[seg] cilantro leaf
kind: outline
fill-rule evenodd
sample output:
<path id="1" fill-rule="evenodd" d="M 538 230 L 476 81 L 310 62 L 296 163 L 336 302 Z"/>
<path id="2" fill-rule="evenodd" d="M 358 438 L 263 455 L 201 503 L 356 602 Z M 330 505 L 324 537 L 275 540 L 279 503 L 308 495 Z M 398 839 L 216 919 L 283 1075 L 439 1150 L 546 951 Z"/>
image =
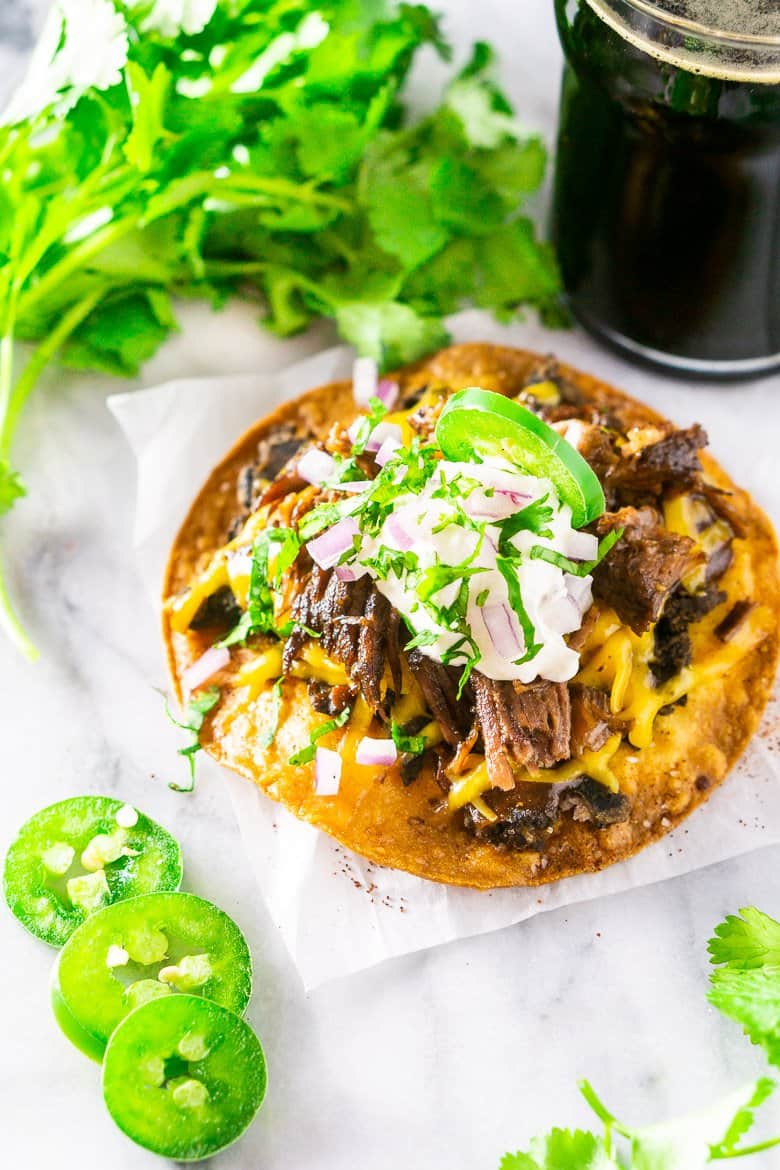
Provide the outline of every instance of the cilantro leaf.
<path id="1" fill-rule="evenodd" d="M 346 707 L 339 715 L 323 723 L 311 733 L 309 744 L 295 752 L 289 759 L 288 763 L 292 766 L 299 766 L 309 763 L 314 759 L 318 740 L 331 732 L 344 726 L 350 717 L 351 707 Z"/>
<path id="2" fill-rule="evenodd" d="M 343 337 L 354 345 L 360 353 L 374 358 L 383 369 L 414 361 L 426 353 L 447 344 L 449 336 L 440 319 L 421 315 L 410 306 L 396 300 L 379 303 L 351 302 L 338 307 L 335 314 L 338 327 Z"/>
<path id="3" fill-rule="evenodd" d="M 391 733 L 393 741 L 399 752 L 414 755 L 420 755 L 426 750 L 428 745 L 426 737 L 421 735 L 412 735 L 406 734 L 401 726 L 394 721 L 391 721 Z"/>
<path id="4" fill-rule="evenodd" d="M 280 715 L 281 715 L 283 678 L 279 678 L 275 683 L 272 692 L 272 698 L 273 706 L 271 719 L 268 725 L 261 734 L 258 740 L 258 744 L 262 749 L 266 749 L 272 745 L 274 741 L 278 730 Z"/>
<path id="5" fill-rule="evenodd" d="M 712 963 L 721 965 L 711 975 L 709 999 L 723 1013 L 741 1024 L 752 1042 L 764 1048 L 771 1063 L 780 1067 L 780 923 L 750 906 L 740 911 L 740 916 L 730 916 L 716 928 L 715 935 L 708 944 Z"/>
<path id="6" fill-rule="evenodd" d="M 533 1139 L 528 1153 L 519 1152 L 505 1155 L 500 1164 L 499 1170 L 619 1170 L 618 1164 L 610 1156 L 602 1138 L 588 1131 L 556 1129 L 547 1136 Z"/>
<path id="7" fill-rule="evenodd" d="M 739 915 L 731 915 L 715 928 L 714 936 L 707 944 L 713 965 L 723 964 L 733 970 L 745 970 L 767 966 L 780 968 L 780 923 L 752 906 L 740 910 Z"/>
<path id="8" fill-rule="evenodd" d="M 195 757 L 202 749 L 200 734 L 207 715 L 220 701 L 221 693 L 219 687 L 213 686 L 190 698 L 184 720 L 178 720 L 172 715 L 166 696 L 165 703 L 166 715 L 175 726 L 191 734 L 191 742 L 184 747 L 178 750 L 178 754 L 184 757 L 187 761 L 190 773 L 190 783 L 185 787 L 174 782 L 168 783 L 171 789 L 178 792 L 190 792 L 194 789 L 195 773 Z"/>
<path id="9" fill-rule="evenodd" d="M 18 472 L 14 471 L 5 460 L 0 460 L 0 515 L 10 510 L 18 499 L 26 495 L 26 491 Z"/>

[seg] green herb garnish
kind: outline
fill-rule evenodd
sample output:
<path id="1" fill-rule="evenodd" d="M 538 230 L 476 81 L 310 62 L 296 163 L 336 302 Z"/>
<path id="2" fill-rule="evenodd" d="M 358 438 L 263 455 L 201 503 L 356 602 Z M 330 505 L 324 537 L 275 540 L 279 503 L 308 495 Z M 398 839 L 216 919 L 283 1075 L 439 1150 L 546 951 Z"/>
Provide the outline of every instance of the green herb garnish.
<path id="1" fill-rule="evenodd" d="M 327 721 L 314 730 L 311 735 L 309 744 L 292 755 L 287 762 L 292 766 L 298 766 L 310 763 L 314 759 L 317 742 L 320 738 L 345 725 L 351 713 L 351 708 L 347 707 L 336 717 Z"/>
<path id="2" fill-rule="evenodd" d="M 409 735 L 404 732 L 402 726 L 392 720 L 391 725 L 391 733 L 393 741 L 399 753 L 413 755 L 420 755 L 426 750 L 428 745 L 426 737 L 421 735 Z"/>
<path id="3" fill-rule="evenodd" d="M 418 49 L 427 44 L 446 54 L 434 15 L 422 5 L 301 0 L 220 0 L 184 9 L 162 0 L 94 2 L 54 7 L 47 43 L 56 46 L 48 60 L 39 56 L 0 125 L 0 512 L 8 511 L 26 490 L 10 456 L 20 414 L 43 369 L 53 360 L 72 367 L 133 377 L 177 326 L 172 303 L 182 295 L 220 304 L 233 295 L 261 296 L 266 326 L 278 335 L 294 335 L 322 315 L 334 319 L 342 337 L 386 366 L 411 361 L 448 340 L 442 318 L 469 302 L 508 316 L 527 303 L 553 315 L 560 285 L 555 260 L 520 209 L 544 178 L 545 151 L 538 137 L 525 137 L 489 73 L 490 53 L 481 45 L 468 67 L 447 87 L 430 116 L 405 121 L 400 94 Z M 0 582 L 0 622 L 22 653 L 36 655 Z M 16 354 L 17 340 L 33 345 L 25 365 Z"/>
<path id="4" fill-rule="evenodd" d="M 587 1080 L 580 1083 L 580 1092 L 602 1126 L 601 1132 L 559 1129 L 534 1139 L 527 1151 L 506 1154 L 498 1170 L 694 1170 L 723 1161 L 746 1158 L 780 1146 L 780 1135 L 749 1144 L 744 1139 L 755 1124 L 757 1111 L 777 1088 L 774 1079 L 761 1077 L 698 1114 L 683 1116 L 670 1122 L 643 1127 L 627 1126 L 608 1110 Z M 741 917 L 731 916 L 717 928 L 709 947 L 713 963 L 720 966 L 711 976 L 710 1001 L 725 1014 L 740 1022 L 753 1042 L 762 1046 L 771 1064 L 780 1068 L 780 923 L 752 907 L 741 911 Z"/>
<path id="5" fill-rule="evenodd" d="M 596 559 L 586 562 L 573 561 L 554 550 L 535 545 L 531 548 L 529 555 L 532 559 L 543 560 L 575 576 L 583 577 L 591 573 L 601 562 L 622 536 L 624 530 L 621 528 L 610 532 L 599 542 L 597 555 Z"/>
<path id="6" fill-rule="evenodd" d="M 214 685 L 188 701 L 185 720 L 181 721 L 176 719 L 171 712 L 167 697 L 165 701 L 165 711 L 170 721 L 179 728 L 191 734 L 193 740 L 177 752 L 187 760 L 190 773 L 190 782 L 187 787 L 173 782 L 169 782 L 169 788 L 178 792 L 190 792 L 194 789 L 195 771 L 195 757 L 202 749 L 200 735 L 206 716 L 219 702 L 221 695 L 220 689 Z"/>
<path id="7" fill-rule="evenodd" d="M 273 705 L 271 718 L 267 727 L 262 733 L 258 740 L 259 745 L 262 749 L 266 749 L 273 744 L 278 728 L 281 710 L 282 696 L 282 689 L 284 678 L 282 677 L 275 682 L 272 691 L 272 701 Z"/>

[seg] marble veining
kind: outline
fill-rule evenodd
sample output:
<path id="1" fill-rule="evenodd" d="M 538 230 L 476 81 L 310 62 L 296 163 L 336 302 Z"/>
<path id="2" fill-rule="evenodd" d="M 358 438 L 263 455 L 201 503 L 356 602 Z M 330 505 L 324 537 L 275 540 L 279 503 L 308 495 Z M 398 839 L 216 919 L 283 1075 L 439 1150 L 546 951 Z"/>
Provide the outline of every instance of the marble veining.
<path id="1" fill-rule="evenodd" d="M 256 964 L 256 992 L 249 1014 L 267 1046 L 272 1080 L 266 1106 L 247 1138 L 215 1162 L 223 1170 L 399 1170 L 494 1170 L 502 1153 L 552 1125 L 588 1122 L 575 1082 L 585 1074 L 627 1120 L 650 1122 L 706 1103 L 764 1070 L 760 1056 L 705 1003 L 706 938 L 721 916 L 753 901 L 780 916 L 780 849 L 766 849 L 662 885 L 547 914 L 519 927 L 397 960 L 305 997 L 245 866 L 231 809 L 220 781 L 202 780 L 192 798 L 174 795 L 166 783 L 177 775 L 176 737 L 163 718 L 156 687 L 164 683 L 155 616 L 138 578 L 131 549 L 133 461 L 103 402 L 116 382 L 52 374 L 33 400 L 18 442 L 18 460 L 26 471 L 31 495 L 2 528 L 16 596 L 45 655 L 36 667 L 22 664 L 0 643 L 0 740 L 4 794 L 0 852 L 19 823 L 43 804 L 80 791 L 103 791 L 137 803 L 178 832 L 186 849 L 186 886 L 221 903 L 247 932 Z M 60 1036 L 48 1009 L 48 969 L 54 954 L 28 937 L 3 910 L 0 914 L 0 1087 L 3 1165 L 78 1170 L 97 1156 L 114 1170 L 150 1170 L 159 1162 L 125 1140 L 103 1112 L 98 1070 Z M 503 46 L 505 79 L 525 122 L 553 134 L 560 64 L 550 3 L 453 0 L 445 5 L 448 31 L 459 47 L 482 35 Z M 250 309 L 217 319 L 195 306 L 186 315 L 184 331 L 145 370 L 146 386 L 173 375 L 241 371 L 285 362 L 324 341 L 327 331 L 293 345 L 258 338 Z M 16 78 L 42 1 L 3 0 L 0 10 L 0 99 Z M 723 394 L 665 384 L 665 402 L 683 419 L 719 406 L 721 443 L 728 437 Z M 731 392 L 740 412 L 758 409 L 759 392 Z M 416 91 L 424 98 L 435 68 L 419 70 Z M 780 1108 L 767 1109 L 767 1124 L 780 1129 Z M 771 1170 L 772 1154 L 751 1164 Z M 630 389 L 635 375 L 625 366 L 624 384 Z"/>

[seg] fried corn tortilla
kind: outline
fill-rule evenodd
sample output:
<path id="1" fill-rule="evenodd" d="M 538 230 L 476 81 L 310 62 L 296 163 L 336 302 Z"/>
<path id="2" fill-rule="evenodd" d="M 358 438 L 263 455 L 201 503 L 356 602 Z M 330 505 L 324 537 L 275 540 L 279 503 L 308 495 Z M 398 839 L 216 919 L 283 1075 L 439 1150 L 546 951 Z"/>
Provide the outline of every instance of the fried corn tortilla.
<path id="1" fill-rule="evenodd" d="M 441 754 L 427 752 L 416 778 L 402 777 L 401 762 L 383 767 L 357 765 L 354 755 L 362 736 L 388 736 L 388 730 L 363 702 L 354 703 L 350 720 L 318 741 L 342 756 L 342 776 L 337 796 L 317 795 L 312 765 L 288 762 L 327 718 L 311 706 L 311 678 L 331 686 L 348 681 L 313 642 L 308 659 L 275 690 L 282 666 L 279 642 L 262 634 L 232 648 L 230 662 L 208 683 L 218 685 L 221 698 L 205 720 L 200 742 L 208 753 L 293 812 L 373 862 L 446 883 L 479 888 L 535 885 L 598 870 L 627 858 L 674 828 L 720 785 L 754 733 L 774 683 L 778 656 L 780 596 L 776 539 L 765 515 L 706 452 L 700 460 L 707 492 L 717 503 L 721 516 L 707 531 L 718 531 L 728 517 L 730 562 L 717 578 L 717 605 L 689 627 L 692 661 L 663 682 L 648 682 L 648 639 L 659 638 L 654 629 L 637 636 L 602 601 L 580 631 L 581 681 L 603 694 L 616 720 L 605 743 L 545 772 L 519 771 L 514 794 L 495 792 L 478 764 L 455 778 L 444 775 Z M 214 556 L 234 535 L 241 479 L 265 440 L 292 434 L 322 441 L 358 415 L 350 382 L 314 389 L 255 424 L 211 473 L 192 506 L 172 548 L 164 589 L 164 636 L 175 693 L 184 702 L 183 676 L 224 631 L 204 616 L 203 600 L 223 578 L 213 572 Z M 483 344 L 454 346 L 395 374 L 403 400 L 424 415 L 425 403 L 475 385 L 510 397 L 548 394 L 544 360 L 536 354 Z M 617 420 L 623 436 L 662 434 L 668 424 L 651 409 L 590 376 L 560 364 L 552 381 L 580 404 L 568 409 L 559 394 L 556 415 Z M 502 799 L 515 801 L 514 820 L 500 821 Z M 498 831 L 509 823 L 523 825 L 524 837 Z M 668 523 L 675 504 L 674 491 L 662 501 Z M 586 801 L 575 786 L 589 776 Z M 609 799 L 604 813 L 598 796 L 602 791 Z M 190 625 L 197 604 L 201 619 Z"/>

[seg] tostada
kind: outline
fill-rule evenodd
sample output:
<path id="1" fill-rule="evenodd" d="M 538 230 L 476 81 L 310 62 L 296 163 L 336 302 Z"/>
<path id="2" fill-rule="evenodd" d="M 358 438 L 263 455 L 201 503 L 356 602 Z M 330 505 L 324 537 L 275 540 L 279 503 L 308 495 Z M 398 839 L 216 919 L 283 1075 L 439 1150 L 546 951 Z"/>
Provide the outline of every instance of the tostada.
<path id="1" fill-rule="evenodd" d="M 314 389 L 255 424 L 209 475 L 174 542 L 165 582 L 164 632 L 174 686 L 180 701 L 212 688 L 200 740 L 208 752 L 303 818 L 369 859 L 434 880 L 482 888 L 543 883 L 619 862 L 670 830 L 720 784 L 753 734 L 773 684 L 777 664 L 780 593 L 776 539 L 764 514 L 704 450 L 708 439 L 700 425 L 679 429 L 640 402 L 568 366 L 519 350 L 471 343 L 449 348 L 383 379 L 365 359 L 356 363 L 354 380 Z"/>

